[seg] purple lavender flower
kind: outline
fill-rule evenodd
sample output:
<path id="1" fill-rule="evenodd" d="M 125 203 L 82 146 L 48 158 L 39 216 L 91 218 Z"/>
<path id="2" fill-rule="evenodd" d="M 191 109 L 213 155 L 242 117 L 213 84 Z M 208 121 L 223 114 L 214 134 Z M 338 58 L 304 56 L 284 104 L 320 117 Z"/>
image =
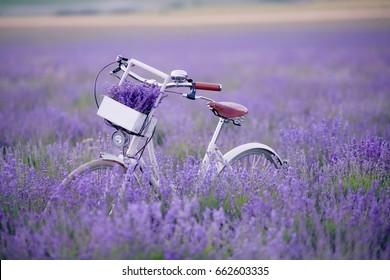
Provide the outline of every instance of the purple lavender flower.
<path id="1" fill-rule="evenodd" d="M 157 99 L 161 93 L 159 87 L 155 85 L 150 85 L 145 83 L 141 84 L 126 80 L 121 86 L 116 84 L 107 88 L 107 92 L 110 97 L 119 102 L 144 114 L 148 114 L 156 104 Z"/>

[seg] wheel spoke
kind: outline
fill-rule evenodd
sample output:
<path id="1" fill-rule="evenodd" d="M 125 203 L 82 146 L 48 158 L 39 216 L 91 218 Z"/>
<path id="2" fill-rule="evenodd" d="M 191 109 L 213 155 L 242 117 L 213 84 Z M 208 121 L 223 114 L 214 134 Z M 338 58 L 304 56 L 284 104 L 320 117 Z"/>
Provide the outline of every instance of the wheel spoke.
<path id="1" fill-rule="evenodd" d="M 277 169 L 278 164 L 274 159 L 277 157 L 269 151 L 261 149 L 251 149 L 242 153 L 238 155 L 230 161 L 226 169 L 227 170 L 232 171 L 233 174 L 246 174 L 246 181 L 251 182 L 256 182 L 260 179 L 265 184 L 272 184 L 275 179 L 276 174 L 273 170 Z"/>
<path id="2" fill-rule="evenodd" d="M 80 167 L 70 174 L 60 187 L 58 196 L 54 202 L 50 201 L 48 206 L 52 207 L 61 208 L 70 213 L 74 213 L 83 207 L 87 207 L 91 213 L 100 209 L 105 211 L 109 214 L 111 213 L 114 206 L 120 196 L 120 190 L 123 186 L 125 170 L 123 166 L 118 163 L 111 161 L 97 160 L 86 164 Z"/>

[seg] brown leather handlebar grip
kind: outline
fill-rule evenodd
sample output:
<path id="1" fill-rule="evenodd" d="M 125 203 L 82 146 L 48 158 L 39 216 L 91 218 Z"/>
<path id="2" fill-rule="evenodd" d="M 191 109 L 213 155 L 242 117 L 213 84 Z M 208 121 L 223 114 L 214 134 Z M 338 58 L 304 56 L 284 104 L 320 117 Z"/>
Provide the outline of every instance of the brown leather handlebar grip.
<path id="1" fill-rule="evenodd" d="M 220 84 L 209 83 L 199 82 L 195 82 L 195 88 L 200 90 L 217 91 L 221 91 L 222 89 L 222 85 Z"/>

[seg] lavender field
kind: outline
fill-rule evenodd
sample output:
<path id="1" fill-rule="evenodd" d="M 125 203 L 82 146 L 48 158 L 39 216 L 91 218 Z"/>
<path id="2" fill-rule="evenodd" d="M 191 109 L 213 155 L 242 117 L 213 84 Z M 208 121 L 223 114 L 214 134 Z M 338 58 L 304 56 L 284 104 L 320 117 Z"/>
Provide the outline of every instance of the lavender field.
<path id="1" fill-rule="evenodd" d="M 0 259 L 390 259 L 390 22 L 368 21 L 339 24 L 325 24 L 279 26 L 195 28 L 133 31 L 129 29 L 2 29 L 0 37 Z M 239 102 L 249 108 L 249 114 L 241 127 L 226 126 L 219 141 L 221 150 L 226 151 L 239 144 L 256 141 L 269 145 L 290 162 L 289 166 L 278 172 L 272 181 L 259 175 L 258 180 L 247 181 L 242 174 L 216 182 L 196 182 L 200 156 L 204 151 L 218 120 L 207 108 L 204 102 L 196 102 L 168 95 L 157 110 L 158 126 L 155 136 L 161 168 L 161 187 L 157 190 L 129 183 L 126 190 L 126 197 L 111 216 L 102 211 L 91 214 L 86 206 L 68 212 L 60 207 L 47 213 L 42 212 L 49 199 L 66 200 L 61 194 L 60 181 L 72 170 L 82 163 L 97 157 L 100 151 L 114 151 L 109 140 L 111 131 L 97 115 L 92 91 L 95 76 L 102 67 L 115 59 L 118 54 L 138 59 L 168 73 L 174 69 L 185 69 L 194 80 L 222 83 L 222 93 L 203 93 L 215 100 Z"/>

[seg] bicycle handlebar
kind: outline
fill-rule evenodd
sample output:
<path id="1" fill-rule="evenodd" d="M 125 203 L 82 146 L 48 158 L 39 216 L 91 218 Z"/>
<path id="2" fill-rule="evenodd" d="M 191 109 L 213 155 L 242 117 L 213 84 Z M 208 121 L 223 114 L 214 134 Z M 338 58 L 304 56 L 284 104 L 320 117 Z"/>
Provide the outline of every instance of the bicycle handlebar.
<path id="1" fill-rule="evenodd" d="M 142 62 L 132 59 L 130 60 L 121 56 L 117 56 L 116 60 L 119 64 L 118 68 L 110 72 L 115 73 L 121 70 L 126 74 L 136 80 L 142 83 L 146 82 L 152 84 L 157 84 L 157 86 L 161 87 L 165 84 L 165 88 L 182 87 L 187 87 L 193 90 L 198 89 L 198 90 L 217 91 L 222 91 L 222 85 L 220 84 L 200 82 L 194 82 L 190 79 L 185 79 L 182 81 L 177 81 L 166 83 L 165 81 L 164 84 L 158 82 L 154 80 L 150 80 L 146 79 L 135 73 L 129 70 L 134 66 L 138 66 L 146 70 L 159 76 L 167 81 L 170 76 L 161 71 L 150 66 Z"/>
<path id="2" fill-rule="evenodd" d="M 195 89 L 203 90 L 214 91 L 221 91 L 222 89 L 222 85 L 220 84 L 209 83 L 199 82 L 195 82 L 194 81 Z"/>

